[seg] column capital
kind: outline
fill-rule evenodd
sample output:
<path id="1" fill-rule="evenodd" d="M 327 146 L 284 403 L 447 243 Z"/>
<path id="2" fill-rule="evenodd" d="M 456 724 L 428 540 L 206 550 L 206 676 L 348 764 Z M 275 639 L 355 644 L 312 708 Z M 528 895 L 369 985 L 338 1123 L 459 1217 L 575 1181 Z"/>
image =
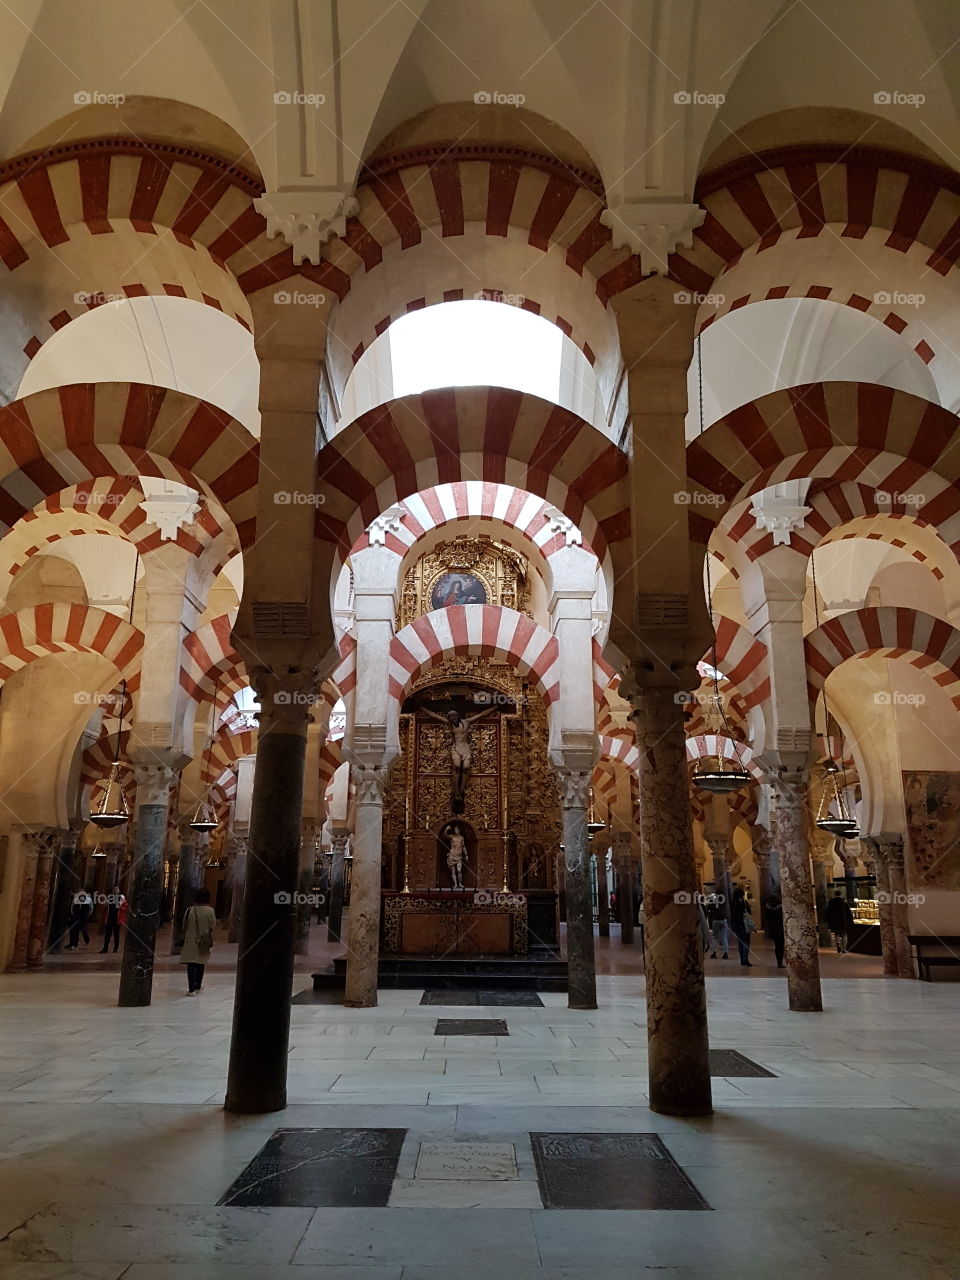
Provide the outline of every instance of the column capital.
<path id="1" fill-rule="evenodd" d="M 294 263 L 298 265 L 306 261 L 318 265 L 321 261 L 321 246 L 334 237 L 343 237 L 347 219 L 357 213 L 359 207 L 356 198 L 346 189 L 327 191 L 303 189 L 290 191 L 270 191 L 253 201 L 255 208 L 266 219 L 268 239 L 280 236 L 293 248 Z"/>
<path id="2" fill-rule="evenodd" d="M 133 762 L 133 771 L 137 789 L 136 800 L 138 808 L 144 806 L 167 806 L 169 802 L 169 790 L 177 776 L 177 770 L 163 761 L 141 762 Z"/>
<path id="3" fill-rule="evenodd" d="M 668 256 L 680 247 L 688 248 L 692 245 L 693 233 L 705 219 L 706 211 L 698 204 L 679 201 L 644 201 L 621 202 L 617 207 L 605 209 L 600 216 L 601 223 L 611 229 L 614 248 L 628 248 L 631 253 L 640 256 L 642 274 L 668 275 Z"/>
<path id="4" fill-rule="evenodd" d="M 352 768 L 355 772 L 357 792 L 357 804 L 362 805 L 382 805 L 387 783 L 388 765 L 384 762 L 372 763 L 365 761 L 352 763 Z"/>
<path id="5" fill-rule="evenodd" d="M 562 807 L 566 810 L 586 810 L 589 804 L 592 771 L 562 765 L 555 766 L 560 790 Z"/>
<path id="6" fill-rule="evenodd" d="M 318 689 L 319 677 L 317 667 L 297 667 L 279 664 L 248 667 L 251 684 L 255 691 L 261 708 L 258 717 L 260 732 L 276 732 L 306 737 L 308 724 L 312 721 L 311 711 L 324 701 Z"/>

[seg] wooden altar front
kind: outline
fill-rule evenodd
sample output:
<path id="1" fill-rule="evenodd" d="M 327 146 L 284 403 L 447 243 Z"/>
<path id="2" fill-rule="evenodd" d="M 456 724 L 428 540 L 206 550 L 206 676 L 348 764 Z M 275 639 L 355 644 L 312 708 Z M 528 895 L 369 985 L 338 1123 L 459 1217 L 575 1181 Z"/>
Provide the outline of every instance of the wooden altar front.
<path id="1" fill-rule="evenodd" d="M 528 948 L 527 900 L 525 895 L 471 890 L 442 890 L 411 892 L 384 892 L 383 900 L 381 951 L 385 954 L 410 954 L 432 956 L 526 955 Z"/>

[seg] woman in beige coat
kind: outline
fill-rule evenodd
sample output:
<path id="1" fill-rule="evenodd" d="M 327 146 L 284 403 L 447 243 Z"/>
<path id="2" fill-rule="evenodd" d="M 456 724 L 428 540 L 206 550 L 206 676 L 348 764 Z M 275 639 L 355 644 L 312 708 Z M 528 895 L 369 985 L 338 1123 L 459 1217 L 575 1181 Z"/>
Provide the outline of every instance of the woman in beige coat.
<path id="1" fill-rule="evenodd" d="M 210 893 L 205 889 L 198 889 L 194 895 L 194 904 L 187 911 L 184 918 L 184 942 L 179 962 L 187 965 L 188 996 L 193 996 L 201 990 L 204 968 L 209 959 L 213 943 L 213 933 L 216 922 L 215 913 L 209 905 Z"/>

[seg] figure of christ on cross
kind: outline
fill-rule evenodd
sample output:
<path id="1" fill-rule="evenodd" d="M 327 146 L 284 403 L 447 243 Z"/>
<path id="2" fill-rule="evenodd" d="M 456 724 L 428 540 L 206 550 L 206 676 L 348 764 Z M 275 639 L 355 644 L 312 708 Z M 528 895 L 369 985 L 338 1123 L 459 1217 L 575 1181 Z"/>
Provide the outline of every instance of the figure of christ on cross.
<path id="1" fill-rule="evenodd" d="M 446 725 L 451 729 L 452 737 L 450 751 L 453 773 L 453 796 L 455 812 L 462 812 L 465 799 L 467 774 L 472 764 L 472 748 L 470 740 L 470 724 L 495 712 L 493 708 L 465 717 L 455 710 L 450 710 L 445 715 L 441 715 L 427 708 L 422 708 L 428 716 Z"/>

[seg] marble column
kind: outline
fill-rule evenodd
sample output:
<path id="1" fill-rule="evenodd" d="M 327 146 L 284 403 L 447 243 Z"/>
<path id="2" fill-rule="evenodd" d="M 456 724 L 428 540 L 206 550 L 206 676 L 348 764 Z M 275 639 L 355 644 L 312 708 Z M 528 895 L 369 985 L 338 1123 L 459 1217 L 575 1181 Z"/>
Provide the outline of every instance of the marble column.
<path id="1" fill-rule="evenodd" d="M 632 702 L 639 752 L 639 803 L 645 925 L 645 955 L 650 1109 L 663 1114 L 704 1115 L 712 1111 L 705 990 L 699 922 L 696 900 L 696 876 L 682 707 L 677 700 L 678 690 L 693 686 L 698 677 L 692 665 L 675 671 L 659 666 L 652 670 L 636 667 L 626 674 L 620 690 Z"/>
<path id="2" fill-rule="evenodd" d="M 185 821 L 180 827 L 180 844 L 177 879 L 173 905 L 170 954 L 177 955 L 181 952 L 184 940 L 184 922 L 186 913 L 193 902 L 193 895 L 202 883 L 200 867 L 201 849 L 207 837 L 190 829 Z"/>
<path id="3" fill-rule="evenodd" d="M 381 870 L 383 799 L 387 777 L 387 766 L 367 762 L 354 765 L 357 783 L 355 830 L 353 845 L 349 929 L 344 1006 L 353 1008 L 374 1007 L 377 1003 L 381 890 Z"/>
<path id="4" fill-rule="evenodd" d="M 8 967 L 11 972 L 26 969 L 32 917 L 33 900 L 36 886 L 40 841 L 40 832 L 21 830 L 18 834 L 22 870 L 20 882 L 20 892 L 13 947 Z"/>
<path id="5" fill-rule="evenodd" d="M 905 873 L 904 849 L 902 836 L 881 836 L 878 840 L 888 868 L 891 917 L 898 976 L 910 980 L 917 977 L 909 938 L 910 930 Z"/>
<path id="6" fill-rule="evenodd" d="M 50 926 L 48 938 L 48 949 L 51 954 L 60 954 L 68 937 L 68 926 L 73 896 L 80 886 L 76 871 L 79 860 L 77 845 L 80 832 L 72 830 L 64 837 L 55 857 L 53 893 L 53 906 L 50 917 Z"/>
<path id="7" fill-rule="evenodd" d="M 814 852 L 813 859 L 813 873 L 818 942 L 820 946 L 829 947 L 831 943 L 831 935 L 826 919 L 826 911 L 829 898 L 828 873 L 827 862 L 824 856 L 818 852 Z"/>
<path id="8" fill-rule="evenodd" d="M 41 968 L 46 952 L 47 932 L 55 854 L 64 834 L 56 829 L 36 834 L 34 838 L 38 850 L 26 963 L 28 969 Z"/>
<path id="9" fill-rule="evenodd" d="M 897 944 L 894 926 L 890 882 L 889 864 L 879 839 L 872 837 L 864 837 L 864 842 L 872 854 L 876 884 L 883 971 L 885 976 L 899 977 L 899 970 Z"/>
<path id="10" fill-rule="evenodd" d="M 332 852 L 329 891 L 329 910 L 327 924 L 327 941 L 341 941 L 341 936 L 345 889 L 345 857 L 348 832 L 334 830 L 331 836 L 331 846 Z"/>
<path id="11" fill-rule="evenodd" d="M 578 1009 L 597 1009 L 592 904 L 587 836 L 587 810 L 589 803 L 591 772 L 561 767 L 558 771 L 563 813 L 564 859 L 567 921 L 566 936 L 568 971 L 568 1007 Z"/>
<path id="12" fill-rule="evenodd" d="M 595 852 L 598 902 L 598 934 L 602 937 L 610 937 L 610 899 L 607 866 L 607 845 L 597 848 Z"/>
<path id="13" fill-rule="evenodd" d="M 261 707 L 248 836 L 248 852 L 243 890 L 235 997 L 225 1110 L 256 1115 L 285 1108 L 290 1016 L 297 918 L 294 896 L 298 879 L 306 740 L 310 711 L 316 700 L 317 671 L 279 665 L 275 668 L 254 667 L 249 673 Z"/>
<path id="14" fill-rule="evenodd" d="M 761 901 L 765 901 L 769 898 L 780 894 L 779 860 L 776 851 L 771 849 L 769 830 L 759 823 L 750 826 L 751 839 L 759 877 Z"/>
<path id="15" fill-rule="evenodd" d="M 228 872 L 228 881 L 230 889 L 227 929 L 227 939 L 229 943 L 239 943 L 242 927 L 244 899 L 246 888 L 248 853 L 248 839 L 244 836 L 233 836 L 233 854 Z"/>
<path id="16" fill-rule="evenodd" d="M 858 859 L 857 854 L 841 846 L 840 855 L 844 867 L 845 889 L 845 896 L 852 909 L 856 894 L 857 863 Z"/>
<path id="17" fill-rule="evenodd" d="M 315 908 L 311 904 L 315 872 L 315 852 L 319 826 L 314 818 L 303 818 L 302 823 L 298 890 L 300 897 L 298 904 L 296 954 L 306 956 L 309 952 L 311 913 Z"/>
<path id="18" fill-rule="evenodd" d="M 170 788 L 176 776 L 174 769 L 163 763 L 134 763 L 134 772 L 137 784 L 136 803 L 136 847 L 127 895 L 129 906 L 128 922 L 124 934 L 118 1001 L 119 1007 L 142 1007 L 151 1004 L 156 938 L 162 910 L 163 886 L 162 881 L 164 848 L 166 840 Z"/>
<path id="19" fill-rule="evenodd" d="M 630 850 L 631 841 L 630 832 L 617 832 L 614 837 L 614 855 L 617 878 L 617 904 L 620 927 L 621 944 L 634 945 L 635 938 L 634 868 Z"/>
<path id="20" fill-rule="evenodd" d="M 779 852 L 785 940 L 784 954 L 787 977 L 789 1008 L 794 1011 L 822 1011 L 817 927 L 808 843 L 807 789 L 810 776 L 806 767 L 782 764 L 770 772 L 773 842 Z"/>

